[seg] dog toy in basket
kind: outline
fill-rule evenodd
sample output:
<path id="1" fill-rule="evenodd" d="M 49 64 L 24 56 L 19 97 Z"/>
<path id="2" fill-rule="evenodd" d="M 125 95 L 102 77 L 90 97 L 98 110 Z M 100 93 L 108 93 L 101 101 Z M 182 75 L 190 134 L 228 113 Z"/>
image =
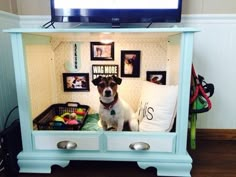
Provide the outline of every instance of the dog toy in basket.
<path id="1" fill-rule="evenodd" d="M 54 120 L 56 121 L 60 121 L 66 123 L 64 124 L 72 125 L 76 125 L 78 124 L 83 120 L 86 113 L 86 109 L 80 108 L 76 109 L 73 113 L 68 113 L 68 112 L 63 114 L 60 116 L 56 116 Z"/>
<path id="2" fill-rule="evenodd" d="M 37 117 L 34 120 L 39 130 L 79 130 L 83 124 L 87 116 L 89 108 L 89 106 L 85 105 L 80 105 L 79 103 L 69 102 L 65 104 L 60 104 L 62 103 L 52 105 Z"/>
<path id="3" fill-rule="evenodd" d="M 136 118 L 135 119 L 135 114 L 131 107 L 123 100 L 119 98 L 117 90 L 122 81 L 122 79 L 115 76 L 108 77 L 104 77 L 100 76 L 93 80 L 92 79 L 92 83 L 97 87 L 100 97 L 100 103 L 99 114 L 101 121 L 102 126 L 104 130 L 111 130 L 122 131 L 124 126 L 124 123 L 127 122 L 129 123 L 129 126 L 132 131 L 137 131 L 138 129 L 138 122 Z"/>

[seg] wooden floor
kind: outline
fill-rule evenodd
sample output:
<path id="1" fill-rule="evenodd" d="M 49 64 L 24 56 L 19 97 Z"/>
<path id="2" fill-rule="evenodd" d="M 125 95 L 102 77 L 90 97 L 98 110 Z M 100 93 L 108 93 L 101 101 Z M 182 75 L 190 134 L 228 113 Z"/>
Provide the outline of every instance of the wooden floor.
<path id="1" fill-rule="evenodd" d="M 189 152 L 193 159 L 193 163 L 192 176 L 195 177 L 236 177 L 236 141 L 217 141 L 207 140 L 203 141 L 203 140 L 198 142 L 197 148 L 195 151 L 189 150 Z"/>
<path id="2" fill-rule="evenodd" d="M 197 149 L 193 151 L 194 150 L 188 150 L 193 159 L 192 177 L 236 177 L 236 141 L 216 141 L 202 140 L 197 142 Z M 135 163 L 125 162 L 86 162 L 72 161 L 68 167 L 63 168 L 56 166 L 52 166 L 52 174 L 19 174 L 19 177 L 81 177 L 156 177 L 156 171 L 153 167 L 146 170 L 140 169 Z"/>

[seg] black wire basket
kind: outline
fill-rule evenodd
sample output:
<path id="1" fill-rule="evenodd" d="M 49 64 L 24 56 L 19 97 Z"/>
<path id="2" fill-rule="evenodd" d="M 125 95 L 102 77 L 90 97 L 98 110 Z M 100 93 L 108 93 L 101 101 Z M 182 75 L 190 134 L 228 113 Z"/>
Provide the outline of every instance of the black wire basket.
<path id="1" fill-rule="evenodd" d="M 49 107 L 43 112 L 34 119 L 33 122 L 36 126 L 38 130 L 80 130 L 82 127 L 87 117 L 89 109 L 89 106 L 85 105 L 82 105 L 76 102 L 68 102 L 64 104 L 60 103 L 58 104 L 54 104 Z M 73 113 L 77 114 L 76 120 L 77 124 L 68 124 L 68 121 L 72 119 L 69 116 Z M 78 113 L 79 110 L 82 111 L 80 115 Z M 56 117 L 60 117 L 61 120 L 56 119 Z"/>

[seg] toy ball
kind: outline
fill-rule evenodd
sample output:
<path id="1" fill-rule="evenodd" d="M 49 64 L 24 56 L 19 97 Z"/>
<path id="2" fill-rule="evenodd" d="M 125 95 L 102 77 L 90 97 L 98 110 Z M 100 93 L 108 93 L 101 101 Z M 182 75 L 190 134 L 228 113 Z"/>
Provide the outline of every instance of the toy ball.
<path id="1" fill-rule="evenodd" d="M 49 125 L 53 126 L 60 127 L 64 126 L 64 122 L 60 122 L 56 121 L 57 122 L 53 122 Z"/>
<path id="2" fill-rule="evenodd" d="M 64 117 L 69 118 L 70 114 L 69 112 L 66 112 L 64 113 L 59 117 L 66 118 Z"/>
<path id="3" fill-rule="evenodd" d="M 69 117 L 71 119 L 76 119 L 77 117 L 76 113 L 71 113 Z"/>
<path id="4" fill-rule="evenodd" d="M 83 121 L 81 120 L 85 117 L 81 115 L 77 115 L 77 121 Z"/>
<path id="5" fill-rule="evenodd" d="M 85 109 L 81 108 L 79 108 L 74 112 L 78 115 L 84 115 L 86 113 Z"/>
<path id="6" fill-rule="evenodd" d="M 72 120 L 68 120 L 66 124 L 71 125 L 77 125 L 79 123 L 74 119 Z"/>
<path id="7" fill-rule="evenodd" d="M 58 116 L 57 115 L 54 119 L 54 121 L 63 122 L 64 124 L 64 119 L 62 117 Z"/>

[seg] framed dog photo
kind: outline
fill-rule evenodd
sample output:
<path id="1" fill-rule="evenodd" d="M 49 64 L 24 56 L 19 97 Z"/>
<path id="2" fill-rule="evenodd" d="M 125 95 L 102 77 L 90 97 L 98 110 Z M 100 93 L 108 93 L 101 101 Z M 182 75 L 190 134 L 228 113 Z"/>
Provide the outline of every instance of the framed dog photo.
<path id="1" fill-rule="evenodd" d="M 140 77 L 140 59 L 141 53 L 140 51 L 132 50 L 122 50 L 121 53 L 121 77 Z"/>
<path id="2" fill-rule="evenodd" d="M 89 74 L 87 73 L 63 73 L 63 81 L 64 91 L 67 92 L 76 92 L 85 91 L 89 91 Z"/>
<path id="3" fill-rule="evenodd" d="M 114 42 L 107 44 L 106 44 L 99 42 L 90 42 L 90 46 L 91 60 L 114 60 Z"/>
<path id="4" fill-rule="evenodd" d="M 157 84 L 166 85 L 166 71 L 147 71 L 146 78 L 146 80 Z"/>

